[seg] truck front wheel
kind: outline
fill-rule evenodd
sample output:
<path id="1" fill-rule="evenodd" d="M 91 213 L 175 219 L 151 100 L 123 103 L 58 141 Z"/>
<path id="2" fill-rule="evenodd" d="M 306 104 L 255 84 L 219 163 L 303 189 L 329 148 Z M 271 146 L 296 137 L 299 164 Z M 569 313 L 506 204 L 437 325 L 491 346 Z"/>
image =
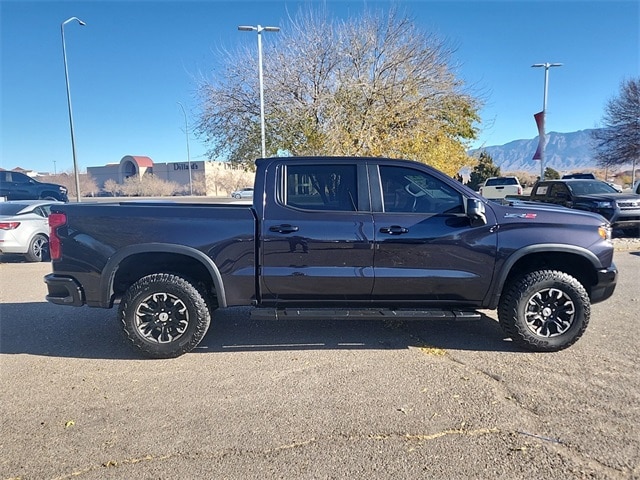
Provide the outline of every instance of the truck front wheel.
<path id="1" fill-rule="evenodd" d="M 204 293 L 186 279 L 173 274 L 160 273 L 146 276 L 137 281 L 128 289 L 119 306 L 119 317 L 123 323 L 125 336 L 146 356 L 154 358 L 171 358 L 179 356 L 192 350 L 198 345 L 208 330 L 211 317 Z"/>
<path id="2" fill-rule="evenodd" d="M 499 322 L 504 331 L 517 344 L 527 349 L 542 352 L 556 351 L 569 347 L 581 337 L 588 325 L 590 314 L 590 299 L 583 285 L 569 274 L 557 271 L 543 270 L 529 273 L 518 278 L 502 295 L 498 309 Z"/>

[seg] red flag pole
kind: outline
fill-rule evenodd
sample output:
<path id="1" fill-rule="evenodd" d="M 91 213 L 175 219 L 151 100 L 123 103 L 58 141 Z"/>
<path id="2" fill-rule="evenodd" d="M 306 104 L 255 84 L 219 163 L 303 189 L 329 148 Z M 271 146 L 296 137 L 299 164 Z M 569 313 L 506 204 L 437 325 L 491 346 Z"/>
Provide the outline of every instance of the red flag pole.
<path id="1" fill-rule="evenodd" d="M 532 67 L 544 67 L 545 69 L 544 87 L 543 106 L 542 112 L 535 114 L 534 117 L 538 126 L 539 134 L 539 144 L 533 159 L 536 160 L 540 159 L 540 180 L 544 180 L 544 165 L 546 141 L 545 126 L 547 101 L 548 81 L 548 74 L 549 68 L 564 65 L 561 63 L 547 63 L 540 64 L 533 64 Z"/>

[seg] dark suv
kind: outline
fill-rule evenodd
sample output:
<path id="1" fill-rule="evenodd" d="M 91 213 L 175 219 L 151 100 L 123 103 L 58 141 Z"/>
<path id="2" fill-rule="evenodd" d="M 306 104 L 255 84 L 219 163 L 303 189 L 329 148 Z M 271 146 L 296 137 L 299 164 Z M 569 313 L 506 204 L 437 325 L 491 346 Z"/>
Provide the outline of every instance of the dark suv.
<path id="1" fill-rule="evenodd" d="M 6 200 L 35 200 L 40 199 L 55 200 L 64 202 L 68 202 L 67 188 L 57 184 L 46 183 L 40 182 L 22 173 L 13 171 L 0 171 L 0 197 L 5 197 Z"/>
<path id="2" fill-rule="evenodd" d="M 540 181 L 535 185 L 531 194 L 531 200 L 552 203 L 575 209 L 590 211 L 600 214 L 608 220 L 613 228 L 620 228 L 626 235 L 637 236 L 640 232 L 640 195 L 632 193 L 621 193 L 607 183 L 599 180 L 568 179 Z"/>

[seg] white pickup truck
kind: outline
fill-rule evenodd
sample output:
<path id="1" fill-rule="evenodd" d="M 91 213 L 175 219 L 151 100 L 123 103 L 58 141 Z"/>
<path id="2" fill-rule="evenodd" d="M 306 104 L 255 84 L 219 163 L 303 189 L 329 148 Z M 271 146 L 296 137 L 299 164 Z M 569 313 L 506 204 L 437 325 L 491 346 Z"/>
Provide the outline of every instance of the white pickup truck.
<path id="1" fill-rule="evenodd" d="M 523 195 L 523 189 L 517 177 L 513 176 L 506 176 L 502 177 L 489 177 L 480 188 L 479 193 L 486 198 L 491 200 L 496 199 L 503 199 L 508 196 L 515 195 Z"/>

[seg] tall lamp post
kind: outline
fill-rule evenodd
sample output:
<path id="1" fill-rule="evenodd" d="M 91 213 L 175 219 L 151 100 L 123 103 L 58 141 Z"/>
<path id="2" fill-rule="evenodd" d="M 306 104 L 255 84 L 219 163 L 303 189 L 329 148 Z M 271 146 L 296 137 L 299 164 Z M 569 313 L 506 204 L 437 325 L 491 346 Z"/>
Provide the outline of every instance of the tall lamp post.
<path id="1" fill-rule="evenodd" d="M 551 67 L 559 67 L 563 65 L 562 63 L 548 63 L 541 63 L 533 64 L 532 67 L 544 67 L 545 71 L 544 80 L 543 109 L 542 111 L 534 116 L 538 125 L 539 133 L 539 146 L 533 158 L 540 160 L 540 180 L 544 180 L 544 166 L 546 142 L 545 124 L 546 122 L 547 97 L 548 87 L 548 72 Z"/>
<path id="2" fill-rule="evenodd" d="M 189 139 L 187 119 L 186 113 L 182 103 L 176 102 L 182 110 L 184 116 L 185 128 L 186 142 L 187 154 L 187 158 L 189 174 L 189 181 L 190 195 L 193 196 L 192 174 L 191 167 L 190 153 L 189 144 Z"/>
<path id="3" fill-rule="evenodd" d="M 261 35 L 263 31 L 277 32 L 281 29 L 279 27 L 275 27 L 256 25 L 258 26 L 238 26 L 238 30 L 243 31 L 256 31 L 258 39 L 258 59 L 259 79 L 260 101 L 260 112 L 261 134 L 261 150 L 263 159 L 266 155 L 265 125 L 264 114 L 264 100 L 263 77 L 262 54 L 262 46 Z"/>
<path id="4" fill-rule="evenodd" d="M 74 132 L 72 110 L 72 106 L 70 92 L 67 62 L 64 29 L 64 25 L 75 20 L 82 26 L 86 25 L 84 22 L 76 17 L 72 17 L 61 23 L 62 44 L 66 86 L 71 137 L 73 162 L 75 179 L 76 193 L 77 202 L 80 203 L 80 190 L 79 173 L 77 163 Z"/>

